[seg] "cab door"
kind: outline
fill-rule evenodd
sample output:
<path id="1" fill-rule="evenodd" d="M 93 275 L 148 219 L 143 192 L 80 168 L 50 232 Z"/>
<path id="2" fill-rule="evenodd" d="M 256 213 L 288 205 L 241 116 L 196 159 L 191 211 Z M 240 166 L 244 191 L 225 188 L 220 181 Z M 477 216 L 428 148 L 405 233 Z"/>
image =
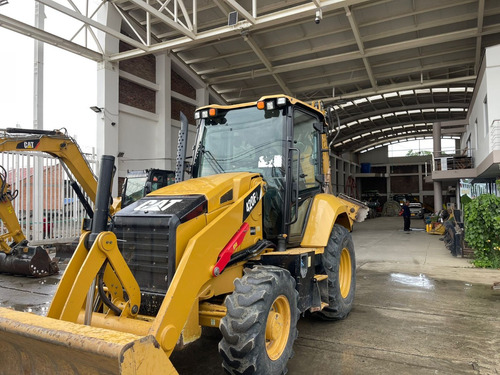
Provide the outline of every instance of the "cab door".
<path id="1" fill-rule="evenodd" d="M 293 139 L 292 166 L 291 170 L 292 178 L 292 187 L 290 217 L 288 239 L 288 246 L 296 246 L 301 242 L 303 235 L 310 207 L 314 196 L 321 192 L 321 159 L 320 134 L 314 125 L 320 123 L 319 116 L 299 107 L 295 107 L 293 113 Z"/>

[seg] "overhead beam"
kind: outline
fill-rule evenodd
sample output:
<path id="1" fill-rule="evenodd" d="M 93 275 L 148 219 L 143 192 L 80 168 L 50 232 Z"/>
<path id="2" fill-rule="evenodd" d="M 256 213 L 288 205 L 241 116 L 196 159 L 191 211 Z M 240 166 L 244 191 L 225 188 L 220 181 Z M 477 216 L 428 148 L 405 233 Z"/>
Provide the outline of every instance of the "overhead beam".
<path id="1" fill-rule="evenodd" d="M 484 0 L 479 0 L 478 3 L 477 26 L 478 38 L 477 36 L 476 43 L 476 51 L 475 55 L 476 57 L 474 70 L 475 74 L 477 74 L 479 70 L 479 66 L 481 57 L 482 50 L 481 52 L 482 37 L 481 35 L 483 27 L 484 17 Z"/>
<path id="2" fill-rule="evenodd" d="M 143 44 L 113 29 L 70 9 L 55 2 L 51 0 L 36 0 L 39 2 L 73 18 L 86 24 L 94 27 L 129 44 L 134 47 L 139 49 L 144 52 L 147 52 L 147 47 Z"/>
<path id="3" fill-rule="evenodd" d="M 474 58 L 470 59 L 449 59 L 445 62 L 425 65 L 423 68 L 417 67 L 402 69 L 398 69 L 398 73 L 402 75 L 406 75 L 417 72 L 424 72 L 429 69 L 435 69 L 441 67 L 459 66 L 464 64 L 474 63 Z M 468 52 L 474 49 L 474 44 L 462 44 L 459 48 L 447 49 L 441 49 L 434 52 L 426 54 L 426 58 L 437 57 L 445 55 L 454 55 L 461 52 Z M 349 82 L 352 82 L 354 73 L 363 70 L 361 66 L 357 67 L 350 65 L 349 67 L 336 71 L 334 76 L 339 76 L 342 74 L 349 74 Z M 385 67 L 394 65 L 394 61 L 389 61 L 372 64 L 372 68 L 380 70 Z M 219 73 L 223 72 L 222 68 L 215 69 L 197 70 L 198 74 L 203 75 Z M 230 67 L 233 69 L 243 69 L 254 65 L 253 61 L 248 63 L 234 64 Z M 382 78 L 393 77 L 394 69 L 390 69 L 382 73 L 377 73 L 378 79 Z M 310 86 L 310 78 L 306 75 L 302 75 L 292 82 L 306 81 Z M 414 56 L 406 58 L 402 58 L 398 60 L 397 64 L 415 60 Z M 230 57 L 238 55 L 240 53 L 232 53 L 225 55 L 220 55 Z M 321 85 L 317 86 L 311 85 L 312 91 L 324 86 Z M 185 62 L 189 65 L 197 63 L 197 61 L 191 60 Z M 219 77 L 216 79 L 219 84 L 225 77 Z M 312 49 L 309 51 L 312 53 L 320 52 L 320 50 Z M 308 91 L 306 89 L 295 91 Z M 293 57 L 295 56 L 288 56 L 283 58 Z M 272 64 L 273 59 L 269 59 Z M 218 55 L 214 60 L 220 57 Z M 340 80 L 335 79 L 337 83 Z M 345 79 L 343 82 L 346 83 Z"/>
<path id="4" fill-rule="evenodd" d="M 373 34 L 363 36 L 364 42 L 387 38 L 388 37 L 415 32 L 437 27 L 442 27 L 450 24 L 454 24 L 476 19 L 477 15 L 475 12 L 463 15 L 441 19 L 433 20 L 421 23 L 417 26 L 413 25 L 397 28 L 397 30 L 383 31 Z M 328 30 L 327 32 L 315 33 L 310 39 L 321 37 L 334 34 L 341 34 L 350 29 L 350 27 L 343 27 L 337 24 L 335 30 Z M 275 44 L 269 44 L 268 47 L 271 48 L 297 43 L 295 40 L 285 41 L 280 41 Z M 310 51 L 313 52 L 318 52 L 331 49 L 330 45 L 326 44 Z M 289 23 L 283 23 L 280 25 L 274 25 L 272 30 L 278 30 L 289 27 Z M 301 50 L 287 55 L 282 55 L 283 58 L 293 58 L 301 55 Z M 339 43 L 334 46 L 339 47 L 353 44 L 353 41 Z M 293 24 L 296 26 L 311 22 L 303 19 Z M 193 45 L 175 49 L 175 52 L 180 52 L 187 48 L 193 49 Z M 485 12 L 485 16 L 497 14 L 494 9 Z M 387 22 L 387 20 L 401 18 L 395 17 L 386 18 L 376 23 Z M 226 40 L 222 39 L 213 43 L 213 45 L 226 43 Z M 260 33 L 253 29 L 251 33 L 255 36 Z M 325 18 L 337 13 L 329 12 Z M 364 23 L 364 27 L 370 24 L 377 24 L 375 23 Z M 434 11 L 435 8 L 431 8 L 427 11 Z M 454 2 L 453 7 L 460 4 Z M 439 10 L 443 8 L 442 6 L 435 10 Z M 410 14 L 404 14 L 405 18 Z M 214 0 L 214 4 L 219 2 Z M 361 5 L 356 8 L 362 8 Z M 189 60 L 185 63 L 191 63 Z M 229 13 L 226 10 L 225 14 Z"/>
<path id="5" fill-rule="evenodd" d="M 403 69 L 397 71 L 397 76 L 401 77 L 423 72 L 423 73 L 438 69 L 455 67 L 474 63 L 474 58 L 470 58 L 468 59 L 458 60 L 448 63 L 444 62 L 426 65 L 422 67 L 415 67 Z M 334 81 L 337 86 L 339 86 L 361 82 L 361 79 L 354 79 L 350 78 L 338 79 L 333 78 L 332 82 L 327 81 L 317 84 L 312 85 L 310 84 L 300 86 L 295 88 L 295 92 L 304 92 L 320 90 L 331 87 Z M 387 72 L 378 74 L 379 80 L 384 79 L 389 79 L 395 77 L 394 71 L 389 71 Z M 304 76 L 300 81 L 295 80 L 288 83 L 299 83 L 302 81 L 308 82 L 308 77 Z M 355 72 L 359 70 L 354 68 L 347 73 Z M 346 71 L 339 71 L 338 74 L 346 74 Z M 377 65 L 373 66 L 376 68 L 383 65 Z M 435 54 L 426 56 L 427 57 L 431 57 Z M 419 82 L 419 85 L 424 84 Z M 405 61 L 403 58 L 401 62 Z M 439 56 L 438 54 L 434 56 Z"/>
<path id="6" fill-rule="evenodd" d="M 360 32 L 356 21 L 354 15 L 349 7 L 345 5 L 346 16 L 348 20 L 355 39 L 365 67 L 367 75 L 373 88 L 377 88 L 377 83 L 375 79 L 374 75 L 368 60 L 365 54 L 364 44 L 361 38 Z"/>
<path id="7" fill-rule="evenodd" d="M 0 13 L 0 26 L 10 30 L 57 47 L 84 57 L 97 62 L 103 61 L 104 58 L 102 54 L 60 37 L 14 19 Z"/>
<path id="8" fill-rule="evenodd" d="M 129 0 L 140 8 L 149 13 L 163 22 L 169 26 L 175 29 L 192 40 L 196 39 L 196 35 L 190 30 L 186 28 L 177 22 L 171 19 L 163 13 L 159 11 L 155 8 L 145 2 L 141 0 Z"/>
<path id="9" fill-rule="evenodd" d="M 227 3 L 240 14 L 249 22 L 253 25 L 257 24 L 256 23 L 256 19 L 239 4 L 236 1 L 232 0 L 225 0 L 226 4 Z"/>
<path id="10" fill-rule="evenodd" d="M 377 47 L 370 48 L 365 50 L 365 56 L 369 57 L 393 53 L 415 48 L 433 45 L 453 41 L 461 40 L 477 36 L 477 29 L 473 28 L 418 39 L 399 42 Z M 350 61 L 362 58 L 360 51 L 354 51 L 298 62 L 279 65 L 274 67 L 274 73 L 282 73 L 311 68 L 315 68 L 320 66 Z M 268 69 L 258 69 L 251 72 L 246 72 L 227 75 L 222 78 L 218 78 L 218 82 L 227 82 L 236 81 L 253 77 L 259 77 L 269 75 Z M 500 32 L 500 26 L 495 26 L 496 32 Z"/>
<path id="11" fill-rule="evenodd" d="M 281 24 L 285 22 L 291 22 L 303 18 L 305 13 L 313 15 L 317 7 L 311 2 L 263 15 L 255 19 L 256 24 L 252 25 L 249 21 L 245 20 L 239 25 L 241 29 L 250 29 L 253 31 L 267 28 Z M 179 48 L 196 42 L 203 43 L 234 35 L 237 31 L 232 27 L 228 26 L 224 26 L 216 29 L 197 33 L 194 42 L 191 38 L 181 37 L 154 45 L 149 49 L 149 53 L 161 53 L 175 48 Z M 346 3 L 350 5 L 366 3 L 373 0 L 325 0 L 321 2 L 323 11 L 343 8 Z M 132 50 L 115 54 L 110 57 L 110 61 L 119 61 L 140 56 L 148 53 L 140 50 Z M 136 2 L 141 0 L 130 0 Z"/>
<path id="12" fill-rule="evenodd" d="M 286 95 L 293 96 L 292 92 L 289 89 L 285 83 L 278 75 L 273 72 L 273 66 L 264 54 L 253 38 L 248 34 L 243 34 L 243 38 L 251 48 L 257 56 L 266 67 Z"/>

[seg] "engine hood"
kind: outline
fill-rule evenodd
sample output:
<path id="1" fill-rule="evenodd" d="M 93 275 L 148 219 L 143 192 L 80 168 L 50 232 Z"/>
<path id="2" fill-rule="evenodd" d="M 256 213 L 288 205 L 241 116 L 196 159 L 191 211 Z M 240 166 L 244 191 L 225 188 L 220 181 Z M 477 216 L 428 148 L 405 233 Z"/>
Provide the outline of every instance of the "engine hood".
<path id="1" fill-rule="evenodd" d="M 259 173 L 238 172 L 230 173 L 219 174 L 187 180 L 182 182 L 167 186 L 158 190 L 152 192 L 146 197 L 173 197 L 180 196 L 184 197 L 189 196 L 204 196 L 207 202 L 207 208 L 209 212 L 234 202 L 255 185 L 254 179 L 262 178 Z"/>

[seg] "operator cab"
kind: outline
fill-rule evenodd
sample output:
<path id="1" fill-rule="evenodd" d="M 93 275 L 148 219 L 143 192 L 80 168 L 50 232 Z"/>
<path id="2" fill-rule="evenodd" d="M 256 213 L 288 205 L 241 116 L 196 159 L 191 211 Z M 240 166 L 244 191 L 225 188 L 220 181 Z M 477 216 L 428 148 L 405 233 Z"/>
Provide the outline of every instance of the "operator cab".
<path id="1" fill-rule="evenodd" d="M 294 246 L 301 242 L 312 197 L 323 190 L 324 177 L 322 173 L 321 142 L 321 134 L 325 132 L 323 114 L 319 110 L 300 101 L 284 96 L 263 98 L 257 102 L 234 106 L 219 106 L 215 105 L 199 109 L 195 114 L 199 126 L 194 150 L 193 177 L 200 177 L 222 173 L 243 171 L 260 173 L 268 185 L 263 201 L 264 227 L 265 237 L 272 241 L 286 237 L 288 246 Z"/>
<path id="2" fill-rule="evenodd" d="M 166 170 L 154 169 L 149 169 L 145 170 L 128 171 L 126 180 L 124 182 L 122 195 L 121 206 L 123 208 L 129 205 L 153 191 L 157 190 L 165 186 L 173 184 L 175 181 L 175 172 Z"/>

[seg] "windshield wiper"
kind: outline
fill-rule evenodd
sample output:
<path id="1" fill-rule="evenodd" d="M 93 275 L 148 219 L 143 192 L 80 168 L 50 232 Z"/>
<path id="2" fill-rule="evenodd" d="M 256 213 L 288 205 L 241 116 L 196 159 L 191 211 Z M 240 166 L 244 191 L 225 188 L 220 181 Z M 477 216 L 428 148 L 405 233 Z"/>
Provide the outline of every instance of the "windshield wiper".
<path id="1" fill-rule="evenodd" d="M 205 148 L 203 145 L 200 149 L 202 153 L 203 154 L 207 156 L 207 160 L 212 168 L 218 173 L 223 173 L 225 172 L 221 165 L 218 162 L 211 152 L 209 150 L 205 150 Z"/>

